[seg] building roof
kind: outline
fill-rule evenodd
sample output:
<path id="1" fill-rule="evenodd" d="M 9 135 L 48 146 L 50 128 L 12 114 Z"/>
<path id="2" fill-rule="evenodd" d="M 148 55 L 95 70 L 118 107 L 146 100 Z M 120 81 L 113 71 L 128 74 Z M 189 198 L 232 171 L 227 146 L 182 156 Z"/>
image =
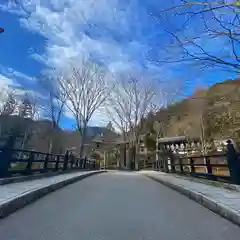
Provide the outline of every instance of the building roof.
<path id="1" fill-rule="evenodd" d="M 200 138 L 190 138 L 186 136 L 175 136 L 177 137 L 162 138 L 158 139 L 158 143 L 172 143 L 187 142 L 196 141 L 200 141 Z"/>
<path id="2" fill-rule="evenodd" d="M 110 130 L 106 129 L 102 134 L 98 135 L 95 137 L 94 137 L 92 141 L 96 143 L 114 143 L 116 138 L 118 137 L 118 134 Z"/>

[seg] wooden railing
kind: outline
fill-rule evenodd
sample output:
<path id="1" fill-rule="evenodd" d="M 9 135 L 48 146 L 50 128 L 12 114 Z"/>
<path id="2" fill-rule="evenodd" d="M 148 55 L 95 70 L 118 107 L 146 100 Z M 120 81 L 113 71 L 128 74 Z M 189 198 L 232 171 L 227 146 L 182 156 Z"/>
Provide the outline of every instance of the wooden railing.
<path id="1" fill-rule="evenodd" d="M 198 154 L 200 155 L 194 155 L 182 156 L 184 155 L 174 153 L 170 148 L 164 148 L 163 151 L 158 154 L 158 159 L 156 160 L 151 159 L 139 161 L 139 170 L 146 169 L 152 170 L 163 171 L 169 173 L 174 173 L 192 175 L 190 176 L 205 178 L 217 181 L 222 181 L 229 182 L 235 184 L 240 184 L 240 153 L 236 150 L 234 146 L 230 140 L 228 139 L 225 152 L 218 153 L 206 155 Z"/>
<path id="2" fill-rule="evenodd" d="M 159 166 L 166 172 L 168 172 L 184 174 L 189 174 L 196 177 L 202 177 L 207 178 L 213 180 L 225 181 L 229 181 L 231 180 L 228 166 L 227 161 L 226 154 L 221 154 L 204 155 L 196 156 L 187 156 L 176 158 L 178 157 L 169 158 L 162 162 L 162 166 Z"/>
<path id="3" fill-rule="evenodd" d="M 52 154 L 41 152 L 33 151 L 18 149 L 4 149 L 0 149 L 0 178 L 6 177 L 10 177 L 16 175 L 29 175 L 38 172 L 40 173 L 52 171 L 67 171 L 80 169 L 91 170 L 99 169 L 99 165 L 96 161 L 85 158 L 82 159 L 78 158 L 67 151 L 65 155 L 59 154 Z"/>
<path id="4" fill-rule="evenodd" d="M 154 169 L 154 161 L 150 159 L 146 159 L 148 160 L 140 160 L 139 163 L 139 169 Z"/>
<path id="5" fill-rule="evenodd" d="M 176 173 L 183 174 L 188 174 L 195 177 L 202 177 L 213 180 L 230 182 L 236 184 L 240 184 L 240 155 L 235 149 L 232 143 L 229 140 L 227 146 L 227 151 L 224 153 L 207 155 L 189 156 L 181 156 L 171 153 L 170 151 L 163 154 L 161 158 L 153 164 L 153 170 L 160 170 L 166 172 Z"/>

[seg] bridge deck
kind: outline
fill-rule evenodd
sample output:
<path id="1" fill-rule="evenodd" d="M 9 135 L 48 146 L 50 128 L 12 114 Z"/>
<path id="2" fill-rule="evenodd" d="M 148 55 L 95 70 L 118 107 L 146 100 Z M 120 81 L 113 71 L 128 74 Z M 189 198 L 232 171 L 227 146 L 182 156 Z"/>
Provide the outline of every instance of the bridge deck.
<path id="1" fill-rule="evenodd" d="M 75 240 L 83 239 L 90 240 L 118 240 L 129 239 L 133 240 L 148 239 L 186 240 L 199 239 L 197 240 L 205 239 L 217 240 L 234 239 L 240 235 L 240 228 L 178 193 L 162 185 L 136 173 L 126 172 L 111 172 L 93 176 L 63 188 L 14 213 L 6 218 L 0 220 L 0 233 L 1 239 L 8 240 L 23 240 L 27 239 L 44 240 L 64 240 L 68 239 Z"/>

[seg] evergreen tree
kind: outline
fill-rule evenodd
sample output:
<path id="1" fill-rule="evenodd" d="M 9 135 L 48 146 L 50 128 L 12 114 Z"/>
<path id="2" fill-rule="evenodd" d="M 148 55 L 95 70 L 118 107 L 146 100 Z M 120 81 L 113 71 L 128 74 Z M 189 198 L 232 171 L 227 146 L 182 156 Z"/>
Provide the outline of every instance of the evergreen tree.
<path id="1" fill-rule="evenodd" d="M 7 99 L 5 103 L 3 104 L 1 112 L 1 115 L 6 115 L 4 116 L 8 115 L 8 116 L 13 114 L 15 112 L 16 108 L 16 101 L 13 95 L 14 94 L 9 94 Z"/>

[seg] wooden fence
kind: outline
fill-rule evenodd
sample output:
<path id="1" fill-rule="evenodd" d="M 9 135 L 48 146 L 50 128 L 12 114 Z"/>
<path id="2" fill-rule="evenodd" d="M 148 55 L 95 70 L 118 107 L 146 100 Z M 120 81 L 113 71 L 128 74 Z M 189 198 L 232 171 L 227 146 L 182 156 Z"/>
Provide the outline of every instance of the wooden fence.
<path id="1" fill-rule="evenodd" d="M 204 155 L 196 156 L 190 156 L 178 157 L 174 156 L 170 157 L 169 156 L 162 160 L 157 163 L 160 164 L 155 166 L 156 170 L 161 170 L 165 172 L 177 173 L 182 174 L 188 174 L 195 177 L 202 177 L 207 178 L 212 180 L 223 181 L 231 182 L 231 180 L 227 158 L 227 154 L 223 153 L 221 154 Z"/>
<path id="2" fill-rule="evenodd" d="M 35 173 L 40 173 L 52 171 L 65 171 L 81 169 L 90 170 L 94 170 L 100 168 L 99 164 L 94 160 L 86 159 L 87 158 L 82 159 L 78 158 L 72 154 L 67 151 L 65 155 L 57 154 L 52 154 L 34 151 L 25 150 L 19 149 L 12 149 L 4 148 L 0 150 L 0 178 L 13 176 L 18 175 L 29 175 Z"/>
<path id="3" fill-rule="evenodd" d="M 139 169 L 150 169 L 159 171 L 163 171 L 169 173 L 175 173 L 189 175 L 196 177 L 206 178 L 211 180 L 228 182 L 236 184 L 240 184 L 240 153 L 236 151 L 235 147 L 229 139 L 227 142 L 226 149 L 224 152 L 205 155 L 200 153 L 188 154 L 188 156 L 179 154 L 173 149 L 174 143 L 173 142 L 169 143 L 160 143 L 162 144 L 158 155 L 158 159 L 151 159 L 139 162 Z M 175 144 L 179 149 L 180 142 Z"/>

